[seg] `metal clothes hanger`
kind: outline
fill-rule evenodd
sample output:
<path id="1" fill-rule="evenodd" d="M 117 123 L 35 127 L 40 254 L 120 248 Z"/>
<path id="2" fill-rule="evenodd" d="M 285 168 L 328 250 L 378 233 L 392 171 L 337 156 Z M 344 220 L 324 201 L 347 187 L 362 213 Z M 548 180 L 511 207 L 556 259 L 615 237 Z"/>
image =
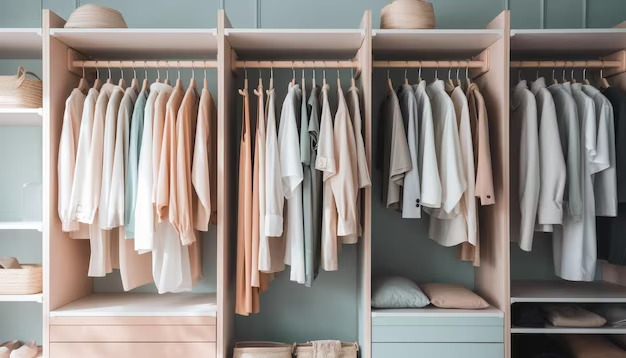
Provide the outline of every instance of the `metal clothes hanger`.
<path id="1" fill-rule="evenodd" d="M 142 83 L 142 86 L 141 91 L 144 92 L 148 91 L 149 87 L 148 72 L 147 67 L 147 63 L 148 62 L 144 61 L 144 79 Z"/>
<path id="2" fill-rule="evenodd" d="M 338 68 L 337 69 L 337 90 L 340 91 L 341 91 L 342 88 L 341 83 L 339 67 L 339 61 L 337 61 Z"/>
<path id="3" fill-rule="evenodd" d="M 462 86 L 462 85 L 461 81 L 459 77 L 460 67 L 460 61 L 457 65 L 456 78 L 456 86 L 461 88 Z"/>
<path id="4" fill-rule="evenodd" d="M 294 61 L 292 61 L 292 82 L 291 80 L 292 85 L 295 85 L 296 84 L 296 80 L 295 76 L 296 77 L 294 65 L 295 65 Z"/>
<path id="5" fill-rule="evenodd" d="M 435 81 L 439 80 L 438 75 L 439 63 L 440 62 L 436 61 L 435 74 L 434 79 Z"/>
<path id="6" fill-rule="evenodd" d="M 583 70 L 583 84 L 588 85 L 590 85 L 590 83 L 588 79 L 587 78 L 587 70 L 588 62 L 585 63 L 585 68 Z"/>
<path id="7" fill-rule="evenodd" d="M 203 84 L 203 89 L 209 90 L 208 89 L 207 71 L 207 66 L 206 61 L 203 61 L 204 66 L 203 71 L 204 75 Z"/>
<path id="8" fill-rule="evenodd" d="M 96 73 L 96 79 L 94 82 L 93 87 L 94 89 L 99 91 L 102 85 L 102 83 L 100 79 L 100 74 L 98 66 L 98 61 L 95 61 Z"/>
<path id="9" fill-rule="evenodd" d="M 421 83 L 422 82 L 422 78 L 421 76 L 422 72 L 422 68 L 421 63 L 418 69 L 418 83 Z"/>
<path id="10" fill-rule="evenodd" d="M 451 86 L 449 87 L 454 88 L 455 86 L 453 80 L 452 82 L 451 73 L 452 69 L 450 66 L 448 73 L 447 82 L 448 86 Z"/>
<path id="11" fill-rule="evenodd" d="M 273 67 L 270 67 L 270 77 L 269 86 L 269 90 L 273 90 L 274 88 L 274 86 Z"/>
<path id="12" fill-rule="evenodd" d="M 324 66 L 323 71 L 323 86 L 326 86 L 327 85 L 326 76 L 326 69 Z"/>
<path id="13" fill-rule="evenodd" d="M 407 62 L 406 60 L 406 65 L 407 67 L 405 68 L 404 75 L 404 84 L 407 85 L 408 85 L 408 80 L 407 75 L 409 64 L 408 60 Z"/>
<path id="14" fill-rule="evenodd" d="M 469 63 L 466 67 L 466 72 L 465 70 L 466 76 L 466 85 L 468 89 L 471 84 L 471 80 L 469 74 Z"/>
<path id="15" fill-rule="evenodd" d="M 604 66 L 604 61 L 602 61 L 602 66 L 600 70 L 600 76 L 597 87 L 599 89 L 605 89 L 610 87 L 610 86 L 603 74 Z"/>
<path id="16" fill-rule="evenodd" d="M 575 72 L 574 68 L 572 68 L 571 73 L 571 81 L 573 84 L 577 83 L 577 82 L 574 75 L 574 70 Z"/>
<path id="17" fill-rule="evenodd" d="M 107 83 L 112 83 L 112 81 L 111 68 L 107 66 L 108 72 L 108 76 Z"/>
<path id="18" fill-rule="evenodd" d="M 315 88 L 316 86 L 316 74 L 315 61 L 313 61 L 313 65 L 312 82 L 312 88 Z"/>
<path id="19" fill-rule="evenodd" d="M 119 81 L 118 82 L 118 86 L 124 89 L 126 87 L 126 83 L 124 77 L 124 73 L 122 68 L 120 64 L 120 70 L 121 76 Z"/>
<path id="20" fill-rule="evenodd" d="M 82 76 L 80 80 L 77 88 L 83 93 L 87 91 L 89 86 L 85 77 L 85 68 L 83 63 L 82 68 Z"/>
<path id="21" fill-rule="evenodd" d="M 552 78 L 553 84 L 558 84 L 558 81 L 555 76 L 556 65 L 557 65 L 555 61 L 554 63 L 554 67 L 552 71 Z"/>
<path id="22" fill-rule="evenodd" d="M 352 67 L 350 68 L 351 72 L 351 87 L 356 87 L 355 79 L 354 68 Z"/>
<path id="23" fill-rule="evenodd" d="M 390 70 L 388 67 L 387 72 L 387 80 L 388 90 L 392 92 L 394 91 L 394 90 L 391 78 L 390 77 Z"/>
<path id="24" fill-rule="evenodd" d="M 137 93 L 138 89 L 138 83 L 136 70 L 135 66 L 135 62 L 133 61 L 132 63 L 133 77 L 131 81 L 131 88 L 133 88 Z"/>
<path id="25" fill-rule="evenodd" d="M 170 85 L 169 74 L 169 65 L 166 69 L 166 76 L 165 83 L 168 85 Z"/>
<path id="26" fill-rule="evenodd" d="M 177 74 L 176 87 L 182 88 L 182 82 L 180 72 L 180 61 L 177 61 Z"/>
<path id="27" fill-rule="evenodd" d="M 159 61 L 156 61 L 157 77 L 156 82 L 159 83 L 161 82 L 161 77 L 160 70 Z"/>

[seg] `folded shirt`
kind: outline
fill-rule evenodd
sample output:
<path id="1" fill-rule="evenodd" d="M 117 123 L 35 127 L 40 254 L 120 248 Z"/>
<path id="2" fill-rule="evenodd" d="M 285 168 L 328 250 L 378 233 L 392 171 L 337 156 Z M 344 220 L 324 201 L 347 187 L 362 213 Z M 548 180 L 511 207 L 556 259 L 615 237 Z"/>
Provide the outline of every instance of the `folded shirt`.
<path id="1" fill-rule="evenodd" d="M 607 337 L 596 335 L 564 335 L 563 338 L 571 353 L 573 358 L 626 358 L 626 351 L 614 344 Z"/>
<path id="2" fill-rule="evenodd" d="M 608 324 L 612 326 L 619 327 L 626 327 L 626 306 L 620 305 L 602 305 L 600 306 L 594 307 L 593 311 L 599 315 L 605 318 Z"/>
<path id="3" fill-rule="evenodd" d="M 601 327 L 605 325 L 606 321 L 603 317 L 576 305 L 544 305 L 543 308 L 546 320 L 554 326 L 557 327 L 585 327 L 589 328 L 594 327 Z"/>

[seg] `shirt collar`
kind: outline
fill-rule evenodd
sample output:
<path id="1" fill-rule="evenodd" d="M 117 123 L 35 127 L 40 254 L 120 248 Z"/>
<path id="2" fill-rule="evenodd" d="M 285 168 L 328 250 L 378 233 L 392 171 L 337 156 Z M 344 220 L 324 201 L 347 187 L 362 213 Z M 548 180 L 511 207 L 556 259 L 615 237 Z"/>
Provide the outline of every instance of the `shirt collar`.
<path id="1" fill-rule="evenodd" d="M 534 93 L 536 96 L 540 89 L 545 88 L 546 88 L 546 85 L 545 78 L 543 77 L 538 78 L 538 79 L 531 83 L 530 90 Z"/>

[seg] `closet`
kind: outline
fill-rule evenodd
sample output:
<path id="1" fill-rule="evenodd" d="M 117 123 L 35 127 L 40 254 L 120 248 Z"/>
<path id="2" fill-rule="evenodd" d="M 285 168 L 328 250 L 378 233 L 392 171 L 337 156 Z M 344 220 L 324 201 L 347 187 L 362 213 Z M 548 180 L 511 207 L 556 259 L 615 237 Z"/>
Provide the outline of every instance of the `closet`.
<path id="1" fill-rule="evenodd" d="M 216 225 L 209 225 L 209 231 L 198 234 L 203 246 L 203 278 L 192 292 L 159 295 L 152 284 L 128 292 L 123 292 L 118 271 L 101 278 L 89 278 L 90 240 L 73 239 L 62 230 L 57 211 L 57 162 L 59 141 L 66 99 L 85 73 L 87 78 L 113 76 L 116 84 L 119 77 L 143 79 L 144 70 L 152 83 L 159 74 L 160 78 L 182 79 L 186 89 L 191 74 L 197 79 L 205 75 L 218 108 L 222 107 L 216 90 L 222 83 L 217 82 L 218 33 L 215 28 L 187 29 L 63 29 L 65 21 L 51 11 L 45 10 L 43 14 L 44 84 L 44 121 L 43 126 L 44 148 L 44 265 L 45 269 L 44 298 L 44 339 L 47 357 L 94 356 L 130 357 L 135 356 L 169 357 L 173 355 L 192 357 L 208 357 L 223 356 L 223 346 L 216 343 L 222 342 L 224 320 L 218 309 L 218 301 L 223 301 L 224 281 L 218 278 L 224 241 L 228 234 L 230 202 L 222 196 L 218 197 L 218 216 Z M 223 121 L 218 121 L 218 153 L 224 153 L 224 138 L 230 137 L 224 130 Z M 230 173 L 220 166 L 218 185 L 222 194 Z M 218 163 L 226 163 L 225 158 L 219 158 Z M 202 88 L 202 80 L 199 80 L 198 89 Z"/>
<path id="2" fill-rule="evenodd" d="M 372 208 L 372 244 L 370 252 L 372 278 L 385 275 L 399 275 L 409 278 L 418 284 L 436 282 L 461 284 L 475 291 L 492 306 L 482 310 L 459 310 L 434 308 L 390 310 L 372 309 L 372 357 L 405 356 L 417 355 L 448 357 L 461 356 L 502 358 L 509 340 L 504 329 L 508 312 L 508 186 L 508 106 L 509 12 L 503 12 L 482 30 L 373 30 L 373 55 L 374 59 L 373 96 L 372 146 L 374 154 Z M 395 91 L 402 83 L 415 84 L 419 76 L 430 85 L 434 77 L 447 82 L 448 78 L 464 80 L 467 68 L 472 82 L 477 84 L 485 100 L 487 108 L 495 200 L 495 205 L 483 206 L 477 204 L 479 216 L 480 267 L 473 267 L 471 262 L 457 261 L 457 247 L 444 247 L 429 238 L 429 217 L 423 211 L 420 219 L 404 219 L 397 210 L 386 208 L 381 199 L 384 188 L 382 184 L 382 134 L 380 122 L 391 118 L 380 115 L 380 106 L 387 90 L 387 78 L 391 78 Z"/>
<path id="3" fill-rule="evenodd" d="M 624 87 L 619 84 L 626 70 L 624 50 L 626 43 L 626 31 L 617 28 L 613 29 L 514 30 L 511 31 L 511 54 L 512 58 L 510 74 L 512 89 L 519 80 L 527 80 L 529 84 L 539 77 L 544 77 L 549 86 L 555 78 L 561 84 L 563 76 L 569 82 L 573 76 L 579 83 L 585 78 L 590 80 L 592 86 L 597 83 L 601 73 L 607 78 L 609 83 L 622 91 Z M 532 244 L 532 250 L 528 252 L 521 250 L 517 243 L 512 242 L 510 246 L 511 310 L 513 315 L 521 305 L 572 304 L 588 307 L 625 303 L 626 291 L 623 267 L 613 265 L 601 260 L 596 261 L 595 279 L 590 282 L 578 281 L 566 281 L 556 276 L 554 268 L 552 238 L 552 234 L 535 232 Z M 531 343 L 533 338 L 541 338 L 553 335 L 560 339 L 568 335 L 576 334 L 589 335 L 611 335 L 624 333 L 623 328 L 608 326 L 592 328 L 579 328 L 557 327 L 547 324 L 542 327 L 527 327 L 515 326 L 512 321 L 510 329 L 513 343 L 510 355 L 515 357 L 522 345 Z M 511 215 L 514 215 L 514 208 L 519 208 L 519 187 L 511 182 Z M 512 229 L 511 236 L 512 241 L 521 234 Z M 511 129 L 511 137 L 519 135 L 515 130 Z M 510 162 L 513 166 L 517 160 L 511 156 Z M 598 220 L 595 225 L 604 225 Z"/>
<path id="4" fill-rule="evenodd" d="M 42 146 L 44 139 L 42 124 L 42 108 L 0 108 L 0 164 L 3 168 L 0 179 L 0 249 L 4 256 L 16 257 L 21 264 L 42 264 L 43 255 L 42 212 Z M 0 339 L 4 341 L 19 339 L 25 341 L 35 340 L 41 345 L 44 328 L 42 305 L 44 293 L 26 295 L 0 295 L 0 314 L 3 322 L 19 322 L 19 324 L 3 325 L 0 329 Z M 2 28 L 0 32 L 0 62 L 7 71 L 6 75 L 15 75 L 18 66 L 22 66 L 42 77 L 41 28 Z"/>

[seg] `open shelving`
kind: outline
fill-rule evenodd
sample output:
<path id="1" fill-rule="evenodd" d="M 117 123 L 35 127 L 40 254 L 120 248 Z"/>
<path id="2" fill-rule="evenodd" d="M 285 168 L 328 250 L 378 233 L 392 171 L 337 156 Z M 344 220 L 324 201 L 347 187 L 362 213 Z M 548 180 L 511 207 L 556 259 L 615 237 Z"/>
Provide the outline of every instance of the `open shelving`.
<path id="1" fill-rule="evenodd" d="M 545 281 L 513 281 L 511 287 L 511 303 L 525 302 L 546 303 L 626 303 L 626 287 L 602 281 L 586 282 L 552 281 L 547 280 Z"/>
<path id="2" fill-rule="evenodd" d="M 0 108 L 0 126 L 13 126 L 34 127 L 38 127 L 42 125 L 42 108 Z"/>
<path id="3" fill-rule="evenodd" d="M 566 55 L 574 52 L 578 55 L 585 56 L 606 56 L 621 50 L 626 49 L 626 28 L 611 28 L 607 29 L 537 29 L 511 30 L 511 50 L 513 56 L 539 54 L 544 57 L 559 55 Z"/>
<path id="4" fill-rule="evenodd" d="M 0 302 L 33 302 L 42 303 L 43 301 L 43 294 L 39 293 L 40 294 L 20 295 L 0 295 Z"/>
<path id="5" fill-rule="evenodd" d="M 43 225 L 41 221 L 9 221 L 5 222 L 0 222 L 0 230 L 33 230 L 42 231 L 42 225 Z"/>
<path id="6" fill-rule="evenodd" d="M 0 30 L 0 49 L 2 49 L 0 57 L 4 59 L 38 59 L 42 57 L 42 43 L 41 28 L 4 28 Z"/>

